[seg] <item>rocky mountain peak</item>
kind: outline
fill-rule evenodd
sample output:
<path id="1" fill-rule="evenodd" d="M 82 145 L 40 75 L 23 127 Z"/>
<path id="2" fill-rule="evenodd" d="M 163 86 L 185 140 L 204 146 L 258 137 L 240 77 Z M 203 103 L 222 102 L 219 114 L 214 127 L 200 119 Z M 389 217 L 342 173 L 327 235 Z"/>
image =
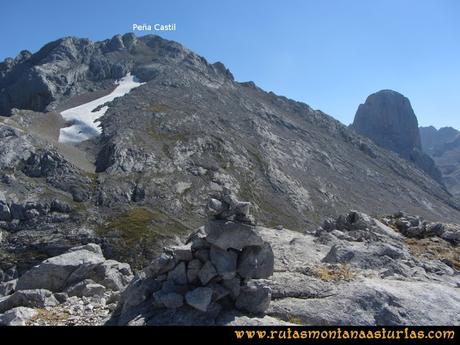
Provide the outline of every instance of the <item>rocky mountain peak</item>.
<path id="1" fill-rule="evenodd" d="M 421 145 L 420 136 L 418 130 L 418 122 L 409 100 L 404 96 L 396 91 L 388 90 L 382 90 L 369 96 L 368 96 L 364 104 L 359 105 L 352 127 L 358 132 L 368 137 L 381 146 L 398 153 L 404 158 L 408 158 L 413 149 L 420 149 Z"/>
<path id="2" fill-rule="evenodd" d="M 154 35 L 149 35 L 138 37 L 131 33 L 118 35 L 104 41 L 94 42 L 86 38 L 66 37 L 56 40 L 45 45 L 37 52 L 33 54 L 23 51 L 14 59 L 6 59 L 0 66 L 0 115 L 9 116 L 13 108 L 25 109 L 37 111 L 46 111 L 55 110 L 58 105 L 75 96 L 90 92 L 108 89 L 118 80 L 131 73 L 143 81 L 148 81 L 159 74 L 161 70 L 182 65 L 204 75 L 209 79 L 224 79 L 233 80 L 233 76 L 222 63 L 210 64 L 204 59 L 176 42 L 170 41 Z"/>
<path id="3" fill-rule="evenodd" d="M 382 90 L 368 96 L 364 104 L 360 104 L 356 113 L 353 124 L 351 126 L 356 132 L 371 139 L 380 146 L 398 154 L 403 158 L 414 163 L 418 167 L 436 180 L 442 182 L 441 174 L 430 157 L 422 152 L 422 148 L 420 134 L 418 126 L 418 121 L 408 98 L 397 92 L 392 90 Z"/>

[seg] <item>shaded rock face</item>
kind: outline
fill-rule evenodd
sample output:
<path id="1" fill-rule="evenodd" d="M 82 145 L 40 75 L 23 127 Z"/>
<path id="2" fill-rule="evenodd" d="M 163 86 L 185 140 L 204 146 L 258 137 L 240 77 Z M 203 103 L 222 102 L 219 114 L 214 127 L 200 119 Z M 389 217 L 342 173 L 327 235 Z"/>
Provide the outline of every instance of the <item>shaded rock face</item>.
<path id="1" fill-rule="evenodd" d="M 390 90 L 382 90 L 367 97 L 365 104 L 360 104 L 351 127 L 357 132 L 371 139 L 380 146 L 398 154 L 403 158 L 412 162 L 421 169 L 436 180 L 441 182 L 441 175 L 431 158 L 423 154 L 417 118 L 411 106 L 409 99 L 397 92 Z"/>
<path id="2" fill-rule="evenodd" d="M 249 212 L 250 204 L 238 200 L 234 194 L 227 190 L 207 203 L 212 218 L 208 224 L 195 231 L 189 238 L 186 244 L 169 248 L 140 273 L 135 278 L 123 293 L 117 310 L 113 315 L 111 323 L 122 325 L 135 323 L 140 324 L 136 320 L 143 319 L 142 323 L 151 324 L 181 324 L 184 317 L 192 324 L 201 324 L 205 318 L 208 323 L 214 323 L 223 311 L 238 311 L 258 315 L 263 314 L 269 306 L 271 298 L 271 290 L 263 280 L 272 276 L 274 268 L 274 256 L 270 245 L 261 238 Z M 168 315 L 173 312 L 174 317 L 169 316 L 165 321 L 158 315 Z M 203 250 L 210 254 L 203 256 Z"/>
<path id="3" fill-rule="evenodd" d="M 453 128 L 449 127 L 440 128 L 439 130 L 433 127 L 420 127 L 420 131 L 422 142 L 422 147 L 425 152 L 430 155 L 441 172 L 444 182 L 447 188 L 452 194 L 458 198 L 460 197 L 460 132 Z"/>

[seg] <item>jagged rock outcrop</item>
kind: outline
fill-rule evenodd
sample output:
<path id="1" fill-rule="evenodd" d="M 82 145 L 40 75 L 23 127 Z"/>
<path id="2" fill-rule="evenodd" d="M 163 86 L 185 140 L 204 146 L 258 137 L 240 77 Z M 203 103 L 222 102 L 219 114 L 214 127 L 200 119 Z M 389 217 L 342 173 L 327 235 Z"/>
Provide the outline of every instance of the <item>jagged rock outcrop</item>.
<path id="1" fill-rule="evenodd" d="M 260 237 L 250 212 L 250 202 L 240 202 L 230 190 L 226 190 L 209 201 L 208 208 L 211 219 L 207 224 L 192 233 L 184 245 L 166 248 L 165 252 L 139 273 L 123 293 L 117 310 L 114 314 L 112 323 L 121 324 L 207 324 L 213 324 L 222 312 L 235 310 L 257 315 L 263 314 L 269 306 L 271 295 L 271 289 L 259 279 L 267 279 L 273 274 L 274 258 L 271 246 Z"/>
<path id="2" fill-rule="evenodd" d="M 422 217 L 416 216 L 409 216 L 402 212 L 399 212 L 391 216 L 383 218 L 382 221 L 386 224 L 395 228 L 405 236 L 411 238 L 423 239 L 424 238 L 438 237 L 454 245 L 460 245 L 460 228 L 457 224 L 434 223 L 425 221 Z"/>
<path id="3" fill-rule="evenodd" d="M 72 315 L 70 310 L 73 305 L 91 301 L 95 304 L 102 305 L 116 302 L 120 294 L 131 280 L 133 276 L 129 265 L 105 259 L 99 246 L 95 244 L 88 244 L 83 246 L 75 247 L 63 254 L 46 260 L 24 273 L 10 284 L 10 289 L 2 291 L 4 296 L 0 298 L 0 325 L 5 325 L 25 324 L 40 313 L 29 309 L 48 310 L 55 308 L 62 308 L 62 304 L 66 304 L 67 314 Z M 104 318 L 108 315 L 110 309 L 107 309 Z"/>
<path id="4" fill-rule="evenodd" d="M 366 100 L 364 104 L 360 104 L 351 127 L 357 132 L 371 139 L 380 146 L 397 153 L 403 158 L 413 163 L 432 177 L 438 182 L 442 181 L 441 174 L 432 160 L 422 152 L 421 142 L 417 118 L 411 106 L 409 99 L 397 92 L 390 90 L 382 90 L 369 96 Z"/>
<path id="5" fill-rule="evenodd" d="M 431 156 L 440 170 L 445 184 L 448 190 L 456 197 L 460 197 L 460 132 L 453 128 L 449 127 L 440 128 L 439 130 L 433 127 L 420 127 L 420 131 L 422 142 L 422 147 L 425 152 Z"/>

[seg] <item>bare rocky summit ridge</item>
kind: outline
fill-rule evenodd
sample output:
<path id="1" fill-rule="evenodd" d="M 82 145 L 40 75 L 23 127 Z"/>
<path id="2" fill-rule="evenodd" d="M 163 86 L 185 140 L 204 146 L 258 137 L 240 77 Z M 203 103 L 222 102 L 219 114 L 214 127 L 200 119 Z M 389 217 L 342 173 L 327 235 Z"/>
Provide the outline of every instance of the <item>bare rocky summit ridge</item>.
<path id="1" fill-rule="evenodd" d="M 185 62 L 192 66 L 204 65 L 202 59 L 177 43 L 165 40 L 157 36 L 150 35 L 137 38 L 132 32 L 124 35 L 117 35 L 110 39 L 99 42 L 73 37 L 67 37 L 48 43 L 37 52 L 33 54 L 27 51 L 23 51 L 15 58 L 7 58 L 0 66 L 0 114 L 8 116 L 13 108 L 17 108 L 38 111 L 48 111 L 63 107 L 70 98 L 90 92 L 110 88 L 114 81 L 123 77 L 130 71 L 138 77 L 144 80 L 149 80 L 156 73 L 155 65 L 166 60 L 170 63 Z M 221 64 L 207 65 L 208 73 L 223 73 L 231 77 L 230 73 Z"/>
<path id="2" fill-rule="evenodd" d="M 366 100 L 364 104 L 360 104 L 351 127 L 357 132 L 372 139 L 377 144 L 389 150 L 397 153 L 403 158 L 413 163 L 432 177 L 439 182 L 443 182 L 440 172 L 430 157 L 422 152 L 422 147 L 417 118 L 408 99 L 399 93 L 391 90 L 382 90 L 369 96 Z"/>

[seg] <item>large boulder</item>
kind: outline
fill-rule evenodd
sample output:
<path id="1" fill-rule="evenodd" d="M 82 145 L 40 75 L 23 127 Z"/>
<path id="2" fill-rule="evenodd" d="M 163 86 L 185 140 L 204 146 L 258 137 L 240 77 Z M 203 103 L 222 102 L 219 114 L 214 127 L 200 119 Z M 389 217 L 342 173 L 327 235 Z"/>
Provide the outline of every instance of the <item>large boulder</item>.
<path id="1" fill-rule="evenodd" d="M 213 290 L 210 288 L 204 287 L 200 287 L 186 293 L 185 297 L 187 304 L 202 312 L 206 312 L 212 300 Z"/>
<path id="2" fill-rule="evenodd" d="M 257 279 L 262 278 L 266 278 L 270 277 L 273 273 L 274 269 L 274 255 L 270 244 L 267 243 L 260 247 L 258 246 L 249 246 L 245 248 L 240 256 L 238 264 L 238 273 L 241 277 L 246 278 L 253 278 Z"/>
<path id="3" fill-rule="evenodd" d="M 25 326 L 27 322 L 38 314 L 38 313 L 35 309 L 26 307 L 16 307 L 6 312 L 0 316 L 0 326 Z"/>
<path id="4" fill-rule="evenodd" d="M 105 259 L 101 254 L 85 249 L 78 249 L 80 250 L 71 251 L 55 257 L 50 258 L 44 261 L 23 274 L 18 280 L 16 290 L 39 289 L 45 289 L 56 292 L 61 291 L 65 288 L 69 277 L 77 270 L 85 270 L 98 264 L 104 263 Z"/>
<path id="5" fill-rule="evenodd" d="M 331 326 L 344 325 L 367 326 L 378 325 L 388 326 L 413 325 L 458 325 L 460 321 L 459 313 L 460 297 L 457 289 L 434 282 L 421 282 L 384 279 L 367 278 L 349 282 L 339 282 L 340 286 L 334 292 L 320 298 L 289 298 L 278 299 L 272 302 L 268 311 L 269 315 L 286 320 L 295 320 L 299 323 L 311 325 Z"/>
<path id="6" fill-rule="evenodd" d="M 269 286 L 262 284 L 258 284 L 255 282 L 251 282 L 246 286 L 242 287 L 241 291 L 236 301 L 236 307 L 241 310 L 246 311 L 250 313 L 257 314 L 261 314 L 265 312 L 269 306 L 271 299 L 271 290 Z"/>
<path id="7" fill-rule="evenodd" d="M 6 297 L 0 298 L 0 313 L 2 313 L 13 308 L 21 306 L 25 307 L 36 308 L 42 308 L 54 306 L 60 303 L 56 299 L 51 291 L 44 289 L 34 289 L 32 290 L 27 290 L 17 291 L 11 295 Z"/>
<path id="8" fill-rule="evenodd" d="M 88 244 L 73 248 L 64 254 L 47 259 L 40 264 L 25 272 L 17 281 L 16 290 L 22 290 L 43 288 L 55 292 L 61 292 L 79 283 L 88 279 L 112 291 L 120 291 L 124 289 L 133 277 L 130 265 L 112 260 L 106 260 L 103 255 L 100 246 L 93 244 Z"/>
<path id="9" fill-rule="evenodd" d="M 121 263 L 114 260 L 106 260 L 98 264 L 92 265 L 83 265 L 78 268 L 68 277 L 67 284 L 73 284 L 84 279 L 91 279 L 95 282 L 113 291 L 120 291 L 124 289 L 134 276 L 128 263 Z"/>
<path id="10" fill-rule="evenodd" d="M 206 240 L 210 243 L 224 250 L 231 249 L 241 250 L 245 247 L 250 246 L 260 246 L 264 244 L 264 242 L 261 237 L 257 234 L 256 230 L 253 226 L 246 224 L 237 222 L 217 220 L 212 220 L 204 227 L 207 235 Z"/>

